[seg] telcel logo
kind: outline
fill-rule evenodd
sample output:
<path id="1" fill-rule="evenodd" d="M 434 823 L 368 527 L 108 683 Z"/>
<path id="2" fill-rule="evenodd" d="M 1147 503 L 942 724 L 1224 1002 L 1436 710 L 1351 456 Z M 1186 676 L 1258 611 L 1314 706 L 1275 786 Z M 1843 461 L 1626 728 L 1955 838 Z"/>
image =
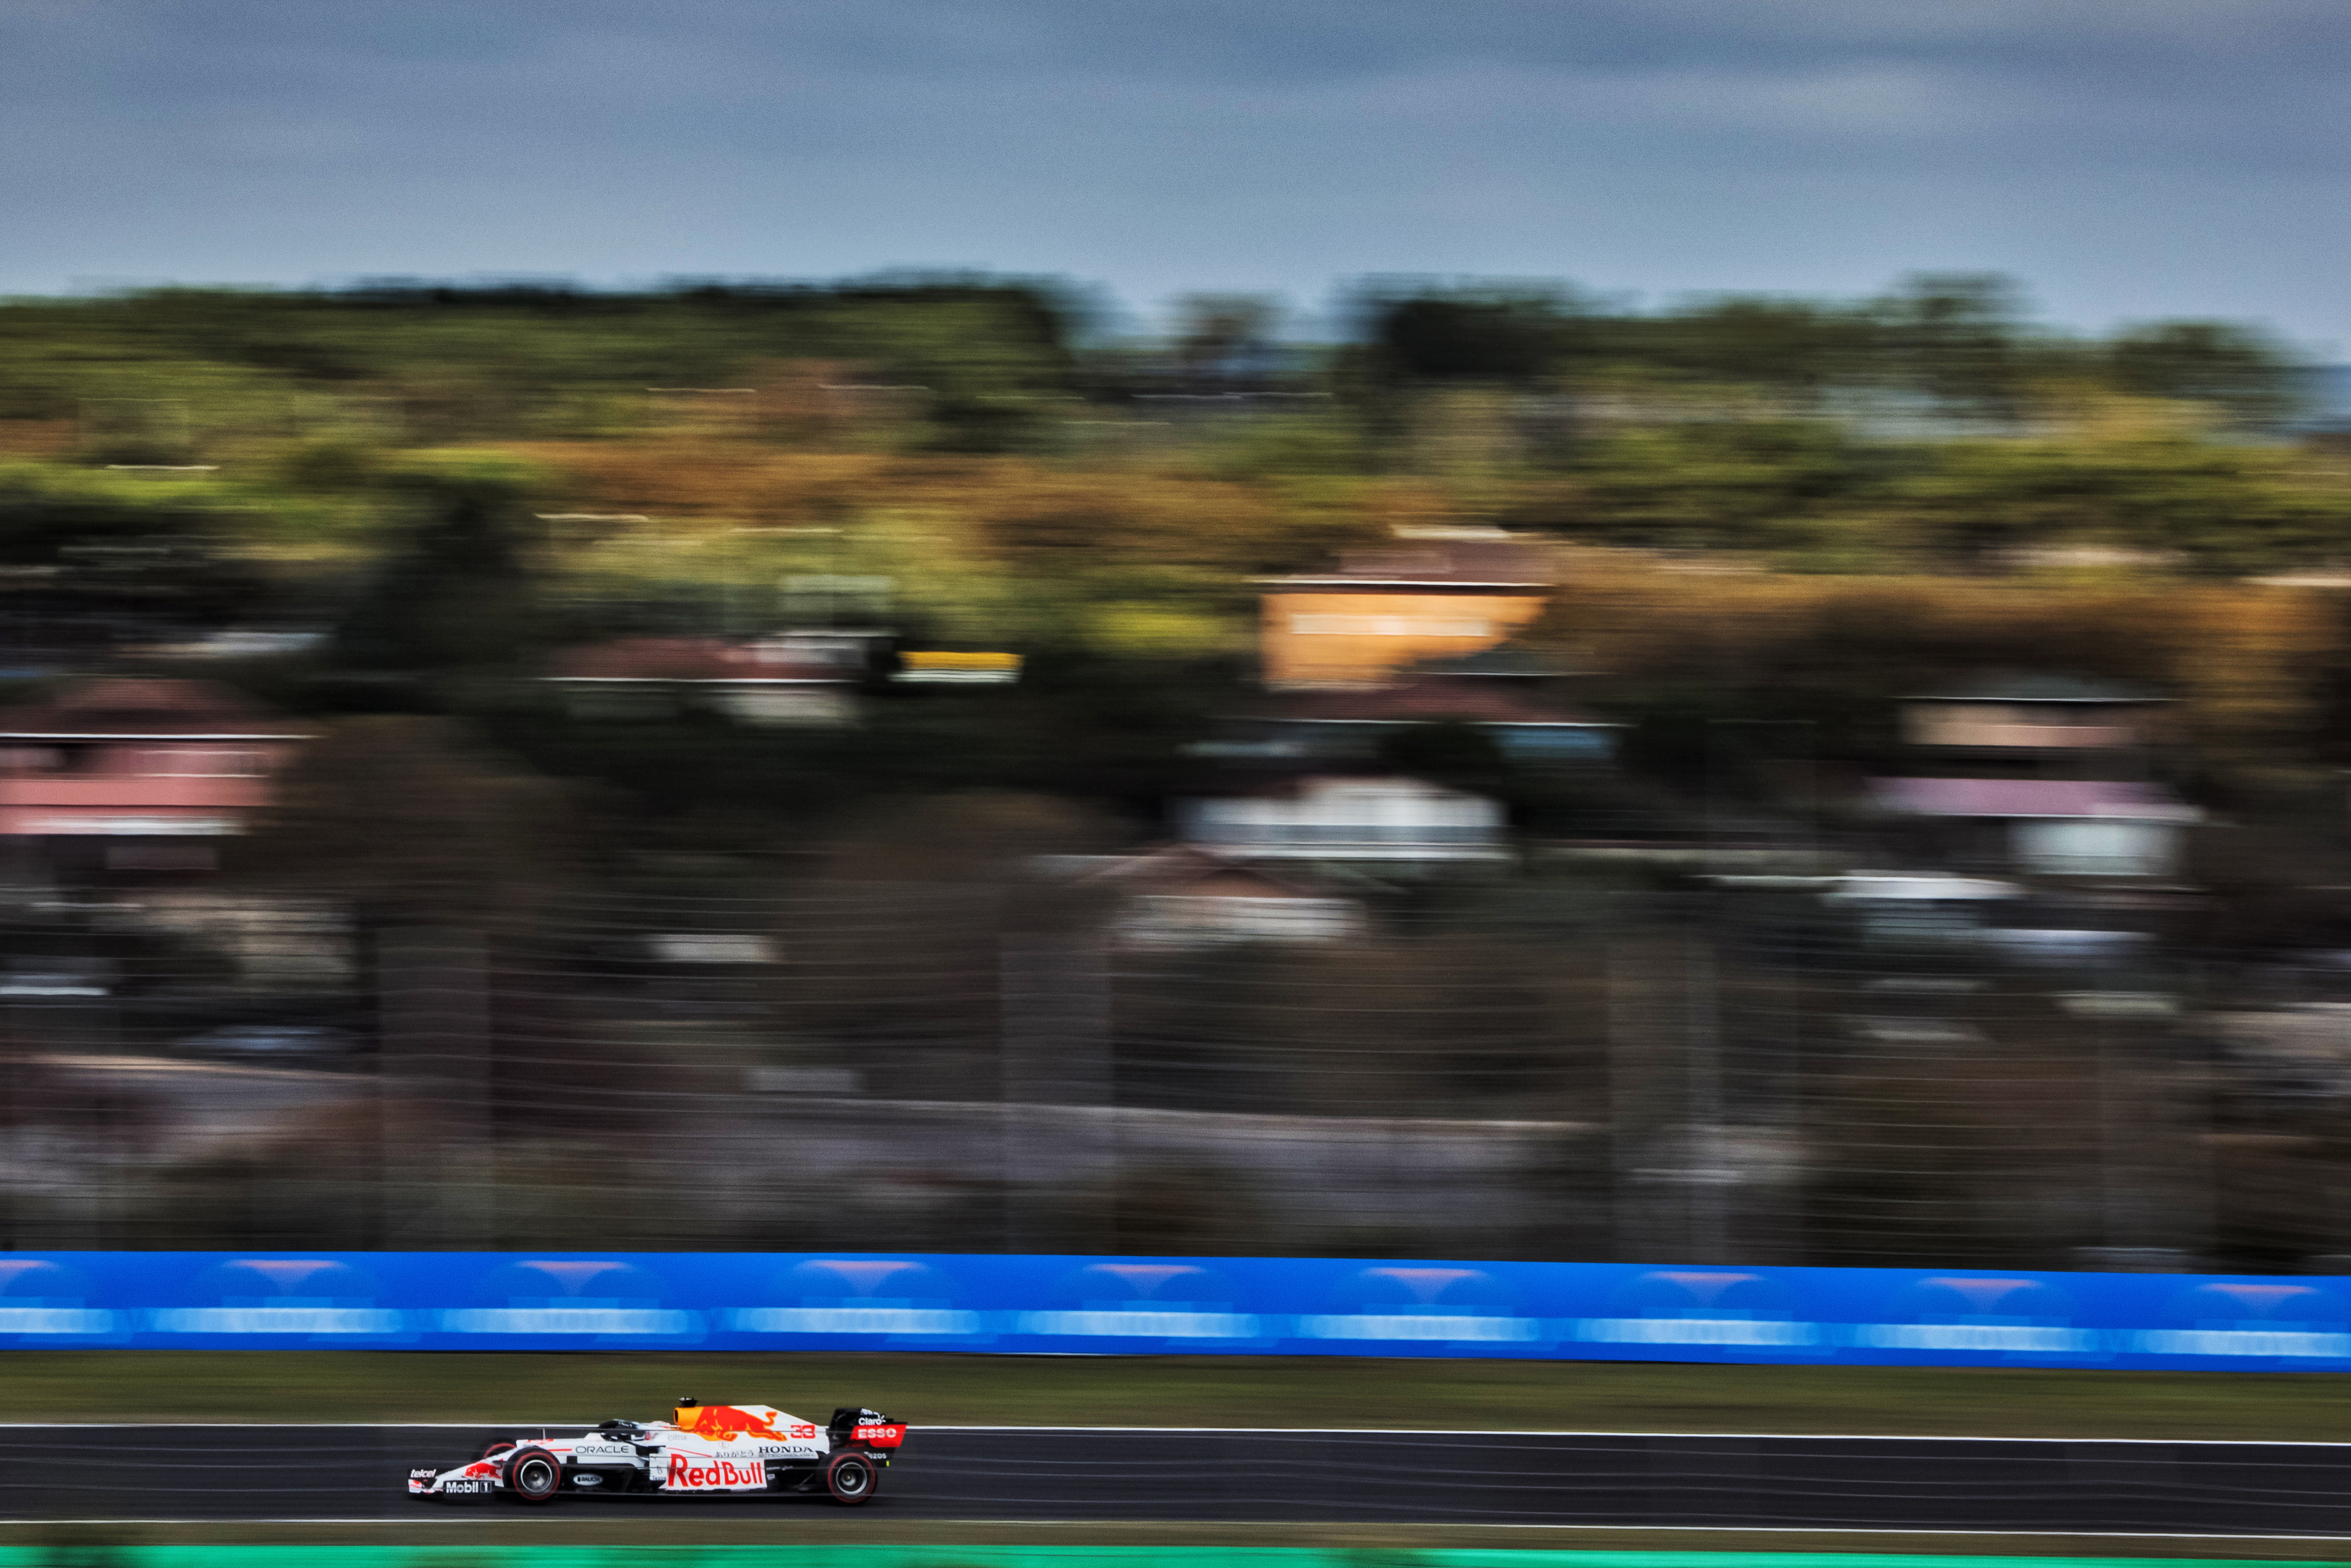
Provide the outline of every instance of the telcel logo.
<path id="1" fill-rule="evenodd" d="M 671 1490 L 715 1490 L 738 1488 L 763 1488 L 768 1484 L 763 1460 L 711 1459 L 698 1463 L 686 1455 L 671 1453 L 664 1486 Z"/>

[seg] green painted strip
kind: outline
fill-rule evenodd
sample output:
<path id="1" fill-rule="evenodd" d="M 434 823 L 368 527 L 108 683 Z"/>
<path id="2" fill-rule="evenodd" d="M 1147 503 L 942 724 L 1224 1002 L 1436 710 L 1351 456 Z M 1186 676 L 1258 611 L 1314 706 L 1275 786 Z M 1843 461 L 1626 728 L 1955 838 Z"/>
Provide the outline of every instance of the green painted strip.
<path id="1" fill-rule="evenodd" d="M 440 1546 L 224 1544 L 110 1546 L 84 1535 L 68 1546 L 0 1546 L 0 1568 L 2311 1568 L 2310 1563 L 2231 1560 L 1961 1556 L 1801 1552 L 1618 1552 L 1559 1550 L 1396 1549 L 1358 1550 L 1265 1547 L 817 1545 Z"/>

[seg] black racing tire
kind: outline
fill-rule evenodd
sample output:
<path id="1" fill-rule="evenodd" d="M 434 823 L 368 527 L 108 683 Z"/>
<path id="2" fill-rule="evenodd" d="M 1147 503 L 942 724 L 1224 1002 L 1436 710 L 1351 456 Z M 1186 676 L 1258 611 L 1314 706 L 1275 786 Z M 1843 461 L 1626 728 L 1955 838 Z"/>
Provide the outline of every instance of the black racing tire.
<path id="1" fill-rule="evenodd" d="M 498 1437 L 488 1440 L 475 1457 L 476 1462 L 488 1459 L 498 1454 L 515 1448 L 517 1440 L 510 1437 Z"/>
<path id="2" fill-rule="evenodd" d="M 823 1477 L 827 1491 L 835 1503 L 844 1506 L 862 1506 L 871 1500 L 879 1484 L 880 1467 L 871 1457 L 862 1452 L 852 1450 L 833 1455 L 824 1467 Z"/>
<path id="3" fill-rule="evenodd" d="M 563 1473 L 560 1462 L 544 1449 L 533 1447 L 517 1449 L 507 1462 L 505 1479 L 508 1493 L 520 1502 L 537 1505 L 551 1501 L 561 1489 Z"/>

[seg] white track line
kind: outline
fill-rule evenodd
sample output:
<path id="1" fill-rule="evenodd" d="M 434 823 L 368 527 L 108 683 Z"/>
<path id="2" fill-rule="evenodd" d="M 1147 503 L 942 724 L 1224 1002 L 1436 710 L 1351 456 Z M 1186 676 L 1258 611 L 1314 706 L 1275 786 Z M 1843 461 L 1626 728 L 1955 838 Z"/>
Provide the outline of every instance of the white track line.
<path id="1" fill-rule="evenodd" d="M 1081 1426 L 968 1426 L 925 1424 L 908 1427 L 910 1435 L 923 1431 L 1183 1433 L 1228 1435 L 1343 1435 L 1363 1436 L 1718 1438 L 1729 1440 L 1799 1440 L 1903 1443 L 2088 1443 L 2214 1447 L 2235 1446 L 2350 1448 L 2351 1442 L 2281 1439 L 2218 1439 L 2076 1437 L 2033 1437 L 1793 1433 L 1672 1432 L 1650 1430 L 1542 1429 L 1476 1428 L 1248 1427 Z"/>

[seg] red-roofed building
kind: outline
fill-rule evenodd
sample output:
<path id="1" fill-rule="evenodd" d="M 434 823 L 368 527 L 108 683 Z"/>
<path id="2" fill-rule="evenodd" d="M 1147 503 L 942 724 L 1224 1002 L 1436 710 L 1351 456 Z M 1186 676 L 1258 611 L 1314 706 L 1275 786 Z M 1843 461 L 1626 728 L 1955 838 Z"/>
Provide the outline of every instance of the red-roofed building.
<path id="1" fill-rule="evenodd" d="M 239 832 L 271 797 L 271 779 L 313 731 L 224 686 L 193 680 L 108 678 L 81 681 L 47 700 L 0 710 L 0 837 L 47 841 L 53 861 L 82 862 L 113 870 L 209 870 L 214 858 L 203 841 Z"/>

